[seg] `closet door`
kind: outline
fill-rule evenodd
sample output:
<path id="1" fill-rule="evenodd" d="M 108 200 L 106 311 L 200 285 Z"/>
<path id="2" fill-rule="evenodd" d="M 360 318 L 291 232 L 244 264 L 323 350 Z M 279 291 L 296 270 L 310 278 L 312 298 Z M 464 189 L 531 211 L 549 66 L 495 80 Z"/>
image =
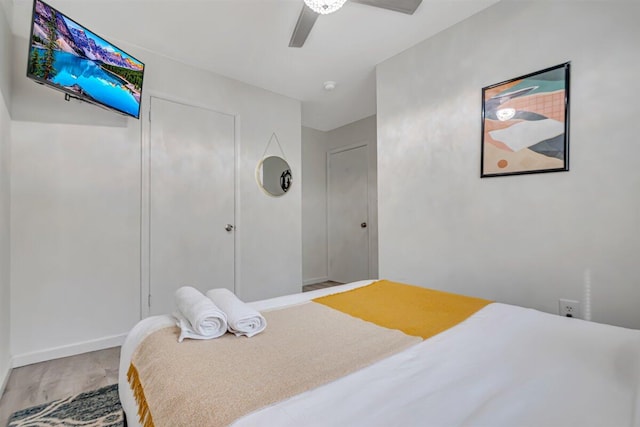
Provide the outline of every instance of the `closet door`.
<path id="1" fill-rule="evenodd" d="M 368 145 L 361 145 L 333 150 L 328 153 L 327 167 L 328 185 L 328 266 L 329 280 L 346 283 L 370 278 L 369 271 L 369 237 L 368 212 L 369 208 L 368 195 Z"/>
<path id="2" fill-rule="evenodd" d="M 183 285 L 190 285 L 204 292 L 208 289 L 222 287 L 234 290 L 234 183 L 235 160 L 234 137 L 234 116 L 153 97 L 151 97 L 149 179 L 149 261 L 150 315 L 174 312 L 174 291 Z"/>

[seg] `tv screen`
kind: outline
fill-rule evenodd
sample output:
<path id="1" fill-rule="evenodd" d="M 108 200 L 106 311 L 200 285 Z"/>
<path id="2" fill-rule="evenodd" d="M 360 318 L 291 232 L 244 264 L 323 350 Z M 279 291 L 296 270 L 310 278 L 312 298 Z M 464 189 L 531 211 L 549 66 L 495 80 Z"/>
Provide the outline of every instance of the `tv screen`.
<path id="1" fill-rule="evenodd" d="M 96 104 L 139 119 L 144 69 L 144 64 L 40 0 L 34 0 L 27 75 L 29 78 L 67 93 L 71 97 Z"/>

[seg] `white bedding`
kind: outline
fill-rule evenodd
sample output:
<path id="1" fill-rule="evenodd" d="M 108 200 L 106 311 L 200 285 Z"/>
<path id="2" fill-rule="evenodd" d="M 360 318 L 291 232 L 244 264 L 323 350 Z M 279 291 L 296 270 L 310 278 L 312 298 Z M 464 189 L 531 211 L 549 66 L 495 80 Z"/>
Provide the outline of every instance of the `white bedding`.
<path id="1" fill-rule="evenodd" d="M 495 303 L 487 306 L 462 323 L 411 348 L 338 380 L 238 419 L 234 426 L 521 426 L 640 427 L 640 331 L 570 319 L 509 305 Z M 135 347 L 151 332 L 175 323 L 169 316 L 158 316 L 142 320 L 131 332 L 122 348 L 120 370 L 120 396 L 130 426 L 138 426 L 136 404 L 126 379 L 126 373 Z M 265 310 L 296 304 L 321 296 L 366 285 L 370 280 L 351 284 L 252 303 L 253 308 Z"/>

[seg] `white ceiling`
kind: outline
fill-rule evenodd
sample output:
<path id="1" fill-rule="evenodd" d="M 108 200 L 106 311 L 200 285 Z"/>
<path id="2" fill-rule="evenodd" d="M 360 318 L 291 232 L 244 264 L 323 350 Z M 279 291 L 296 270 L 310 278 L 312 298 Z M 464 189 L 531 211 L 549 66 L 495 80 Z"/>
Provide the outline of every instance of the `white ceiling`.
<path id="1" fill-rule="evenodd" d="M 304 0 L 44 0 L 49 4 L 108 40 L 118 44 L 123 42 L 302 101 L 302 125 L 322 130 L 330 130 L 376 113 L 375 65 L 493 4 L 499 0 L 424 0 L 413 16 L 350 2 L 334 14 L 319 17 L 305 45 L 298 49 L 287 46 Z M 28 38 L 32 0 L 13 0 L 12 28 L 16 35 Z M 323 90 L 323 81 L 335 80 L 338 86 L 331 93 Z"/>

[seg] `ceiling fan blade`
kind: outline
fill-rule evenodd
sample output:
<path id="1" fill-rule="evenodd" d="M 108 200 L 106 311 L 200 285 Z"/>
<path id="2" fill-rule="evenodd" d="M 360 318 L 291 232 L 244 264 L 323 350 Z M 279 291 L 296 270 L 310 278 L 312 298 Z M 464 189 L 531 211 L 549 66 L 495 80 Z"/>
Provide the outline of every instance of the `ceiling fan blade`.
<path id="1" fill-rule="evenodd" d="M 290 41 L 289 47 L 296 47 L 298 48 L 303 46 L 306 40 L 318 17 L 318 14 L 314 12 L 304 3 Z"/>
<path id="2" fill-rule="evenodd" d="M 353 2 L 386 9 L 407 14 L 412 15 L 417 9 L 421 5 L 422 0 L 350 0 Z"/>

